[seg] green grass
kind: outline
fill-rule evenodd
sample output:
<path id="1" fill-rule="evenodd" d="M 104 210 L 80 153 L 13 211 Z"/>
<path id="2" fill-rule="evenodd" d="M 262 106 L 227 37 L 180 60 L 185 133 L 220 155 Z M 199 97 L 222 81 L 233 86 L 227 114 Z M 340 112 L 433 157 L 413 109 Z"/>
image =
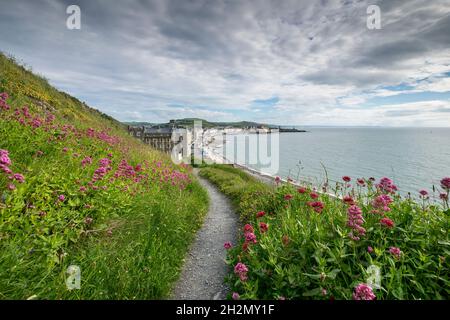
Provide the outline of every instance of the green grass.
<path id="1" fill-rule="evenodd" d="M 187 250 L 207 211 L 208 197 L 191 172 L 191 167 L 174 165 L 168 156 L 154 150 L 128 135 L 120 123 L 50 86 L 45 79 L 36 76 L 7 57 L 0 55 L 0 91 L 10 94 L 6 102 L 9 108 L 0 108 L 0 149 L 7 150 L 11 164 L 7 166 L 14 174 L 24 175 L 24 183 L 11 178 L 11 173 L 0 171 L 0 299 L 26 299 L 33 296 L 38 299 L 156 299 L 167 298 L 174 283 L 178 277 Z M 66 285 L 68 265 L 78 265 L 81 269 L 81 289 L 69 291 Z M 106 171 L 95 179 L 96 174 L 103 166 Z M 92 161 L 82 166 L 82 160 L 90 157 Z M 64 201 L 59 200 L 60 195 L 64 195 Z"/>
<path id="2" fill-rule="evenodd" d="M 448 231 L 450 227 L 450 212 L 448 202 L 432 203 L 427 200 L 419 203 L 401 197 L 397 194 L 390 194 L 389 212 L 374 206 L 374 199 L 385 193 L 368 179 L 364 187 L 353 184 L 348 188 L 342 184 L 336 196 L 350 195 L 357 207 L 361 209 L 365 234 L 361 234 L 359 240 L 354 240 L 349 237 L 350 228 L 347 224 L 350 205 L 343 202 L 340 198 L 319 194 L 317 199 L 311 199 L 311 187 L 304 187 L 301 194 L 293 184 L 282 184 L 275 188 L 262 185 L 244 172 L 225 165 L 201 168 L 200 174 L 210 180 L 231 198 L 248 229 L 252 229 L 258 243 L 246 241 L 244 231 L 241 232 L 241 238 L 228 253 L 228 262 L 232 267 L 242 262 L 248 269 L 247 279 L 241 280 L 237 274 L 230 273 L 228 281 L 233 291 L 238 293 L 242 299 L 350 299 L 359 284 L 371 284 L 377 299 L 448 299 L 450 295 L 450 241 Z M 391 219 L 396 225 L 392 228 L 388 228 L 379 223 L 383 217 Z M 380 288 L 376 288 L 373 281 L 375 273 L 373 267 L 380 271 Z M 316 212 L 310 205 L 318 200 L 325 206 L 321 212 Z M 398 259 L 390 251 L 393 246 L 399 248 L 402 252 Z M 268 225 L 268 231 L 260 230 L 261 223 Z M 264 216 L 257 218 L 259 211 L 264 211 Z M 286 194 L 293 197 L 289 200 L 285 199 Z M 369 246 L 374 250 L 369 252 Z"/>

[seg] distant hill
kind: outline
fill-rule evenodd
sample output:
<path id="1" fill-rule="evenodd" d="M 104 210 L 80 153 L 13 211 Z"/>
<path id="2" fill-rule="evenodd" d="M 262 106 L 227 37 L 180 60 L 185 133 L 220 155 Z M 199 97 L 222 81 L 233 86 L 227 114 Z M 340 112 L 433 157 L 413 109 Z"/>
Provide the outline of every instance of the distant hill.
<path id="1" fill-rule="evenodd" d="M 233 122 L 211 122 L 203 119 L 197 118 L 185 118 L 181 119 L 174 120 L 177 126 L 188 127 L 193 127 L 195 121 L 202 121 L 203 128 L 224 127 L 242 128 L 249 127 L 261 127 L 263 126 L 273 128 L 278 128 L 278 126 L 265 124 L 261 123 L 247 121 Z M 124 124 L 132 126 L 153 126 L 157 125 L 162 127 L 171 125 L 171 123 L 161 123 L 139 122 L 125 122 Z"/>

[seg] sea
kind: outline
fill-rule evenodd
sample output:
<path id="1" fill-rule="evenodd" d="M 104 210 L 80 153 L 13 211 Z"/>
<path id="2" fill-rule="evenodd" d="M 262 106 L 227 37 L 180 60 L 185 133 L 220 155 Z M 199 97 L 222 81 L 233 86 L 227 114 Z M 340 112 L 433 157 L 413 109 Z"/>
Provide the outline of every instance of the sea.
<path id="1" fill-rule="evenodd" d="M 319 127 L 302 128 L 308 132 L 279 133 L 278 161 L 275 170 L 269 170 L 269 174 L 300 181 L 307 181 L 315 185 L 322 185 L 327 176 L 329 182 L 342 181 L 342 176 L 349 176 L 353 179 L 373 177 L 377 179 L 387 177 L 392 178 L 402 194 L 417 195 L 419 191 L 424 189 L 432 192 L 433 184 L 438 189 L 440 180 L 446 176 L 450 176 L 450 128 L 408 128 L 352 127 L 345 128 Z M 263 172 L 267 171 L 267 166 L 251 160 L 249 156 L 242 153 L 232 156 L 232 161 Z M 225 148 L 231 149 L 231 144 L 236 141 L 234 136 L 227 136 Z"/>

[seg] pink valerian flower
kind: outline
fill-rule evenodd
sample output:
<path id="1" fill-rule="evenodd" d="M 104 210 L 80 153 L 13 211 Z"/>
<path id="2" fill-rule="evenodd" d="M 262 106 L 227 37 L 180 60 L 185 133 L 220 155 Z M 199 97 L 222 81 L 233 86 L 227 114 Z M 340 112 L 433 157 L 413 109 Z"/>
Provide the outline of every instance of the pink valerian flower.
<path id="1" fill-rule="evenodd" d="M 342 179 L 343 181 L 348 183 L 349 182 L 351 181 L 351 177 L 347 176 L 343 176 Z"/>
<path id="2" fill-rule="evenodd" d="M 423 198 L 426 198 L 428 196 L 428 192 L 425 190 L 420 190 L 419 193 Z"/>
<path id="3" fill-rule="evenodd" d="M 442 188 L 448 191 L 450 190 L 450 177 L 446 177 L 444 178 L 440 181 L 440 183 Z"/>
<path id="4" fill-rule="evenodd" d="M 89 164 L 92 164 L 92 158 L 90 157 L 85 157 L 82 161 L 82 163 L 81 161 L 83 167 L 84 167 Z"/>
<path id="5" fill-rule="evenodd" d="M 395 247 L 390 247 L 389 251 L 396 259 L 400 259 L 401 258 L 402 252 L 399 248 Z"/>
<path id="6" fill-rule="evenodd" d="M 353 230 L 348 234 L 351 239 L 356 241 L 360 240 L 360 236 L 364 236 L 366 232 L 366 231 L 362 226 L 364 222 L 363 216 L 362 215 L 362 211 L 358 206 L 354 205 L 349 207 L 347 211 L 348 213 L 348 217 L 347 226 L 351 228 Z"/>
<path id="7" fill-rule="evenodd" d="M 298 193 L 303 194 L 307 192 L 307 189 L 304 187 L 300 187 L 297 189 Z"/>
<path id="8" fill-rule="evenodd" d="M 373 253 L 374 249 L 370 246 L 368 246 L 367 249 L 368 253 Z"/>
<path id="9" fill-rule="evenodd" d="M 390 219 L 385 217 L 380 220 L 380 223 L 384 226 L 390 229 L 391 227 L 392 229 L 395 225 L 395 223 Z"/>
<path id="10" fill-rule="evenodd" d="M 81 186 L 79 189 L 80 192 L 86 192 L 87 190 L 88 189 L 84 186 Z"/>
<path id="11" fill-rule="evenodd" d="M 393 202 L 393 201 L 389 195 L 384 194 L 377 196 L 372 202 L 372 204 L 375 208 L 380 209 L 381 209 L 384 211 L 390 211 L 389 205 Z"/>
<path id="12" fill-rule="evenodd" d="M 322 212 L 324 208 L 324 204 L 323 203 L 319 201 L 314 201 L 316 202 L 310 202 L 306 203 L 309 204 L 307 205 L 314 209 L 315 212 L 320 213 Z"/>
<path id="13" fill-rule="evenodd" d="M 353 198 L 349 195 L 343 197 L 343 202 L 346 204 L 352 206 L 350 205 L 355 205 L 355 202 Z"/>
<path id="14" fill-rule="evenodd" d="M 246 224 L 244 227 L 244 233 L 250 232 L 253 233 L 254 231 L 253 227 L 249 224 Z"/>
<path id="15" fill-rule="evenodd" d="M 42 122 L 42 119 L 40 119 L 36 117 L 36 118 L 33 119 L 31 123 L 31 126 L 34 128 L 39 128 L 42 124 L 43 120 Z"/>
<path id="16" fill-rule="evenodd" d="M 23 175 L 21 174 L 15 173 L 17 174 L 15 174 L 9 178 L 11 178 L 11 180 L 14 180 L 18 182 L 19 183 L 24 183 L 25 181 L 25 179 Z"/>
<path id="17" fill-rule="evenodd" d="M 396 185 L 394 184 L 392 180 L 386 177 L 380 179 L 380 181 L 376 186 L 379 190 L 385 193 L 395 193 L 398 189 Z"/>
<path id="18" fill-rule="evenodd" d="M 102 158 L 104 159 L 100 159 L 99 163 L 100 167 L 109 167 L 111 163 L 111 160 L 107 158 Z"/>
<path id="19" fill-rule="evenodd" d="M 69 149 L 66 147 L 61 150 L 65 153 L 67 153 Z"/>
<path id="20" fill-rule="evenodd" d="M 240 280 L 242 281 L 246 281 L 247 279 L 247 277 L 248 269 L 246 265 L 240 262 L 236 264 L 234 268 L 234 273 L 239 276 Z"/>
<path id="21" fill-rule="evenodd" d="M 259 211 L 256 215 L 257 218 L 260 218 L 265 216 L 265 212 L 263 211 Z"/>
<path id="22" fill-rule="evenodd" d="M 376 295 L 373 292 L 372 288 L 368 285 L 364 283 L 360 283 L 362 284 L 359 284 L 355 287 L 353 295 L 353 300 L 374 300 L 376 299 Z"/>
<path id="23" fill-rule="evenodd" d="M 294 197 L 290 194 L 286 194 L 284 197 L 284 199 L 287 201 L 289 201 Z"/>
<path id="24" fill-rule="evenodd" d="M 245 235 L 245 241 L 249 243 L 253 243 L 255 244 L 257 243 L 257 239 L 255 234 L 250 232 L 247 232 Z"/>
<path id="25" fill-rule="evenodd" d="M 362 187 L 366 186 L 365 185 L 365 183 L 364 179 L 360 178 L 357 179 L 357 184 Z"/>
<path id="26" fill-rule="evenodd" d="M 0 108 L 4 110 L 9 110 L 10 108 L 10 106 L 6 103 L 8 102 L 6 102 L 9 96 L 8 95 L 6 92 L 2 92 L 4 93 L 0 93 Z"/>
<path id="27" fill-rule="evenodd" d="M 232 299 L 235 300 L 239 300 L 240 299 L 240 295 L 236 292 L 233 292 L 232 295 Z"/>
<path id="28" fill-rule="evenodd" d="M 3 164 L 0 164 L 0 171 L 2 171 L 6 174 L 12 174 L 12 170 L 7 166 Z"/>
<path id="29" fill-rule="evenodd" d="M 58 199 L 60 202 L 64 202 L 65 200 L 65 196 L 64 195 L 60 195 L 59 194 Z"/>
<path id="30" fill-rule="evenodd" d="M 224 248 L 227 250 L 231 248 L 232 248 L 232 244 L 229 242 L 225 242 L 224 244 Z"/>
<path id="31" fill-rule="evenodd" d="M 267 232 L 268 230 L 268 225 L 266 223 L 262 222 L 260 222 L 260 232 L 263 233 Z"/>
<path id="32" fill-rule="evenodd" d="M 7 150 L 0 149 L 0 164 L 6 166 L 7 166 L 11 165 L 11 161 L 9 157 L 9 151 Z"/>
<path id="33" fill-rule="evenodd" d="M 8 183 L 8 189 L 12 191 L 16 189 L 16 186 L 14 184 L 10 183 L 9 185 Z"/>
<path id="34" fill-rule="evenodd" d="M 277 176 L 276 178 L 275 176 L 275 183 L 278 184 L 281 182 L 281 178 Z"/>
<path id="35" fill-rule="evenodd" d="M 315 192 L 311 192 L 310 195 L 311 199 L 316 199 L 320 196 Z"/>

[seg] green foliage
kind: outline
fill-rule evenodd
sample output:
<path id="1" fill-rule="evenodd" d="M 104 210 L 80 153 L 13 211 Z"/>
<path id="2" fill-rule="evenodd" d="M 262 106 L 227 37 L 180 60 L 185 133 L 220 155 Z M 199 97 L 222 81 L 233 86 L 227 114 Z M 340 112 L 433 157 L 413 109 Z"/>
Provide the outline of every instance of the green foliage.
<path id="1" fill-rule="evenodd" d="M 25 299 L 33 295 L 40 299 L 154 299 L 167 297 L 174 282 L 179 275 L 184 256 L 207 211 L 207 194 L 193 178 L 190 167 L 174 165 L 168 156 L 153 150 L 128 134 L 118 122 L 71 97 L 52 88 L 45 79 L 36 76 L 10 59 L 0 54 L 0 93 L 5 91 L 10 95 L 6 101 L 8 108 L 0 106 L 0 150 L 7 150 L 11 163 L 8 167 L 12 174 L 0 169 L 0 299 Z M 81 266 L 81 289 L 69 291 L 65 285 L 68 265 Z M 24 176 L 24 181 L 14 178 L 13 173 Z"/>
<path id="2" fill-rule="evenodd" d="M 373 290 L 378 299 L 448 299 L 450 295 L 450 241 L 448 232 L 450 225 L 449 213 L 441 205 L 434 203 L 419 204 L 396 195 L 391 195 L 393 201 L 389 206 L 389 211 L 384 211 L 374 206 L 373 199 L 382 194 L 369 184 L 368 192 L 363 192 L 360 187 L 344 189 L 344 194 L 350 194 L 358 207 L 362 209 L 364 220 L 365 235 L 361 235 L 359 241 L 349 238 L 348 213 L 349 206 L 338 197 L 320 194 L 318 199 L 311 199 L 311 189 L 305 187 L 305 192 L 301 193 L 292 184 L 283 184 L 274 189 L 262 186 L 246 173 L 230 167 L 217 166 L 202 169 L 201 175 L 209 179 L 230 197 L 236 205 L 244 221 L 251 225 L 257 238 L 256 244 L 246 242 L 243 231 L 240 243 L 229 250 L 228 262 L 233 268 L 239 261 L 248 267 L 247 280 L 243 281 L 235 274 L 229 274 L 228 281 L 232 289 L 240 294 L 241 299 L 351 299 L 355 288 L 358 284 L 371 282 L 371 266 L 379 267 L 381 288 Z M 390 218 L 396 224 L 391 229 L 380 223 L 382 217 Z M 325 206 L 320 213 L 313 210 L 312 201 L 319 201 Z M 389 251 L 391 247 L 398 247 L 402 253 L 398 258 Z M 260 230 L 260 223 L 267 223 L 268 231 Z M 261 188 L 261 194 L 253 193 L 252 188 Z M 258 211 L 265 211 L 264 217 L 257 218 Z M 288 201 L 286 195 L 293 195 Z"/>
<path id="3" fill-rule="evenodd" d="M 253 178 L 242 171 L 227 165 L 212 165 L 204 167 L 200 171 L 200 175 L 208 179 L 218 187 L 225 194 L 230 197 L 238 212 L 242 221 L 245 222 L 249 221 L 259 207 L 266 207 L 273 204 L 273 190 L 269 187 Z"/>

